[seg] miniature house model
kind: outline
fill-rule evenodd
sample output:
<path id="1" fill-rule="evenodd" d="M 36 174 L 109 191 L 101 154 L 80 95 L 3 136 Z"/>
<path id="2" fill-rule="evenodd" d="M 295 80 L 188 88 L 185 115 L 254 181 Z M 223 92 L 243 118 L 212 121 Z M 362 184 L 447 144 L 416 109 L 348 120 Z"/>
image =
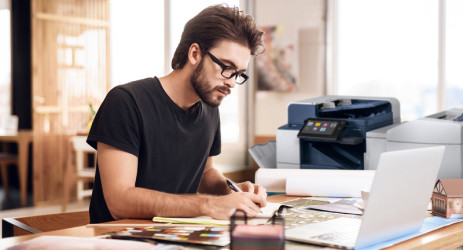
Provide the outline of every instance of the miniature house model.
<path id="1" fill-rule="evenodd" d="M 435 184 L 432 196 L 432 214 L 448 218 L 453 214 L 463 214 L 463 179 L 440 179 Z"/>

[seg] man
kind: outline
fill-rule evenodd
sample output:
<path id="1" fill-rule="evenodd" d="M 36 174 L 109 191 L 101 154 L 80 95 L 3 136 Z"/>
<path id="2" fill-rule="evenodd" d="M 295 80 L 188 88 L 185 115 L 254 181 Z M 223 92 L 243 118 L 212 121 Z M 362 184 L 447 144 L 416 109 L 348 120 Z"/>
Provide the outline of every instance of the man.
<path id="1" fill-rule="evenodd" d="M 256 54 L 262 47 L 262 33 L 256 26 L 251 16 L 244 14 L 237 9 L 219 5 L 206 8 L 187 23 L 172 61 L 173 72 L 164 77 L 147 78 L 116 87 L 110 91 L 101 106 L 94 120 L 87 141 L 91 146 L 97 149 L 98 162 L 90 208 L 90 216 L 91 224 L 126 218 L 151 218 L 155 216 L 174 217 L 193 217 L 205 215 L 220 219 L 227 219 L 233 209 L 242 209 L 250 216 L 255 216 L 266 203 L 266 192 L 264 188 L 247 182 L 237 184 L 244 192 L 234 192 L 228 187 L 222 174 L 213 167 L 213 156 L 218 155 L 221 149 L 219 112 L 218 107 L 223 99 L 235 85 L 244 83 L 248 78 L 245 72 L 251 56 Z"/>

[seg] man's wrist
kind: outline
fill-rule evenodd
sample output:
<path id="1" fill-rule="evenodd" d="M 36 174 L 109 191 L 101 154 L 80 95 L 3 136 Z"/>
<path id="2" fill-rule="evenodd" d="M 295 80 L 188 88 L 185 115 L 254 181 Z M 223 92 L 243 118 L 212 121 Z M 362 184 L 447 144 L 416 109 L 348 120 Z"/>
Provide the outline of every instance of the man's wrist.
<path id="1" fill-rule="evenodd" d="M 200 216 L 210 215 L 211 211 L 211 206 L 213 197 L 210 195 L 200 195 L 199 198 L 199 205 L 198 203 L 199 208 Z"/>

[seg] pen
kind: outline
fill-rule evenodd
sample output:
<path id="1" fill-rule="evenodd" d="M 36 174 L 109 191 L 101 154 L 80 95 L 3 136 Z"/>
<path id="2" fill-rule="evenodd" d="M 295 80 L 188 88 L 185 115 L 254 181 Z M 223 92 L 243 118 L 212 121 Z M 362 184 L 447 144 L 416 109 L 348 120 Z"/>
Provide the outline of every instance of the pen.
<path id="1" fill-rule="evenodd" d="M 238 192 L 243 192 L 234 182 L 227 178 L 226 180 L 227 184 L 233 191 Z"/>

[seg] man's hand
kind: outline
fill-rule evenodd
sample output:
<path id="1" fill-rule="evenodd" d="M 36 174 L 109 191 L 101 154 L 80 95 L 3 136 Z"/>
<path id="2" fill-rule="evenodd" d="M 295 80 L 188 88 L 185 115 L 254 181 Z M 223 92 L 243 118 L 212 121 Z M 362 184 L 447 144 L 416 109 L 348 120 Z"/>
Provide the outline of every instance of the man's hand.
<path id="1" fill-rule="evenodd" d="M 229 219 L 229 218 L 234 210 L 237 209 L 243 210 L 250 217 L 255 217 L 260 212 L 261 208 L 266 205 L 266 200 L 264 196 L 242 190 L 245 192 L 236 192 L 223 196 L 212 196 L 204 206 L 203 208 L 207 210 L 206 214 L 216 219 Z"/>
<path id="2" fill-rule="evenodd" d="M 247 182 L 238 183 L 237 186 L 244 192 L 254 193 L 255 194 L 261 196 L 264 200 L 265 201 L 263 204 L 259 204 L 261 208 L 266 206 L 266 203 L 267 193 L 265 188 L 259 185 L 251 183 L 252 182 L 247 181 Z"/>

